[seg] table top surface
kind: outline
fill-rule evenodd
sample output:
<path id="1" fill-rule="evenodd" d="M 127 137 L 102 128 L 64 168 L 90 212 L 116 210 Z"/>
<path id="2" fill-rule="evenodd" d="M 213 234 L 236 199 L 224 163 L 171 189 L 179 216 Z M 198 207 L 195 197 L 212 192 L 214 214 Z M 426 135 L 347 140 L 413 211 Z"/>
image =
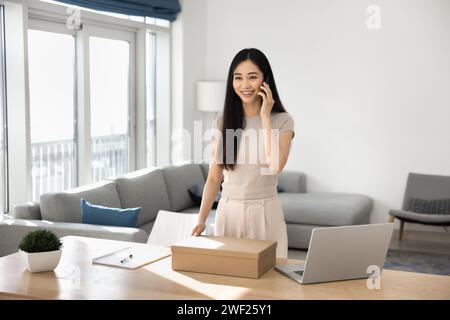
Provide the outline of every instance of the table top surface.
<path id="1" fill-rule="evenodd" d="M 362 279 L 302 285 L 286 277 L 273 269 L 269 270 L 259 279 L 252 279 L 199 273 L 174 271 L 171 267 L 171 257 L 165 258 L 135 270 L 92 264 L 92 258 L 130 245 L 137 246 L 147 246 L 145 244 L 90 238 L 70 236 L 63 238 L 63 253 L 58 267 L 52 272 L 33 273 L 27 272 L 23 256 L 17 253 L 0 258 L 0 298 L 59 299 L 253 299 L 257 300 L 274 299 L 450 299 L 450 277 L 437 275 L 388 270 L 383 270 L 380 289 L 369 289 L 368 282 L 375 279 Z M 278 260 L 277 263 L 302 263 L 298 260 Z"/>

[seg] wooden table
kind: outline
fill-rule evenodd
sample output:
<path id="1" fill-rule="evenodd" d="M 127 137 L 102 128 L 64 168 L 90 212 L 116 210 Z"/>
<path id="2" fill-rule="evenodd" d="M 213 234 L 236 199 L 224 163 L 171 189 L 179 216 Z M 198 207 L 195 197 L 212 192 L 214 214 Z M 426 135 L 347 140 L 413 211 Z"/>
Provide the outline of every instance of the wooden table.
<path id="1" fill-rule="evenodd" d="M 366 279 L 302 285 L 271 269 L 259 279 L 251 279 L 187 272 L 176 272 L 171 269 L 171 258 L 169 257 L 135 270 L 131 270 L 92 264 L 91 259 L 106 252 L 131 245 L 127 242 L 70 236 L 63 238 L 64 247 L 60 264 L 54 271 L 34 274 L 27 272 L 25 264 L 18 252 L 0 259 L 0 298 L 7 299 L 155 299 L 320 299 L 450 299 L 450 277 L 435 275 L 386 270 L 382 274 L 381 289 L 368 289 Z M 299 263 L 299 260 L 289 260 L 288 263 Z M 145 244 L 132 244 L 145 247 Z"/>

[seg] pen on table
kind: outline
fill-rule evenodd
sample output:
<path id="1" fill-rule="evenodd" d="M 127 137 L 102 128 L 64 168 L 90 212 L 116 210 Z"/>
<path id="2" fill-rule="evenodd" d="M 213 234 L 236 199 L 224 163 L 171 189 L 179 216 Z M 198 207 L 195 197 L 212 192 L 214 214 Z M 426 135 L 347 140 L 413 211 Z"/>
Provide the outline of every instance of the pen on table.
<path id="1" fill-rule="evenodd" d="M 131 253 L 130 255 L 121 260 L 120 262 L 123 263 L 129 259 L 133 258 L 133 256 Z"/>

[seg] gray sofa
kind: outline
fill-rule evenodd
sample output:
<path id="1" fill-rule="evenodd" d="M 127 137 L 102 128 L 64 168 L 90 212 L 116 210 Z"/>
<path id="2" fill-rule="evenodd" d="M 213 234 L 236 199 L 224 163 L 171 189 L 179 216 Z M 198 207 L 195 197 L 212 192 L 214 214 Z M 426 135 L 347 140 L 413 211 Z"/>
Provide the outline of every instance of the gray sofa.
<path id="1" fill-rule="evenodd" d="M 57 193 L 42 194 L 40 202 L 16 206 L 11 218 L 0 222 L 0 256 L 15 252 L 20 239 L 28 232 L 36 228 L 43 228 L 52 230 L 59 236 L 73 235 L 138 242 L 146 242 L 159 210 L 166 210 L 187 213 L 198 213 L 199 208 L 195 206 L 187 190 L 192 185 L 204 183 L 208 174 L 208 164 L 187 164 L 179 166 L 170 166 L 159 168 L 152 168 L 136 171 L 111 180 Z M 285 191 L 278 194 L 283 205 L 288 230 L 289 248 L 307 248 L 312 229 L 321 226 L 336 226 L 368 223 L 372 207 L 372 201 L 369 197 L 358 194 L 306 192 L 306 177 L 303 173 L 284 171 L 279 176 L 279 186 Z M 82 223 L 80 204 L 81 197 L 94 204 L 120 208 L 142 207 L 136 228 L 92 225 Z M 212 225 L 216 210 L 212 210 L 208 218 L 207 234 L 212 234 Z"/>

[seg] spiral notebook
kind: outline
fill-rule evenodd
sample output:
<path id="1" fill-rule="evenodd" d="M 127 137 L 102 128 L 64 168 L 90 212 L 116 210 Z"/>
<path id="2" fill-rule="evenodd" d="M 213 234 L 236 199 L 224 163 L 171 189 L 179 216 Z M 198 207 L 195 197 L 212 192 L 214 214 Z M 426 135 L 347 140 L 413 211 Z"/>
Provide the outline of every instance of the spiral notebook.
<path id="1" fill-rule="evenodd" d="M 95 264 L 105 265 L 130 269 L 135 269 L 167 257 L 171 255 L 170 248 L 158 245 L 148 245 L 144 246 L 132 246 L 126 247 L 113 251 L 92 259 L 92 263 Z"/>

